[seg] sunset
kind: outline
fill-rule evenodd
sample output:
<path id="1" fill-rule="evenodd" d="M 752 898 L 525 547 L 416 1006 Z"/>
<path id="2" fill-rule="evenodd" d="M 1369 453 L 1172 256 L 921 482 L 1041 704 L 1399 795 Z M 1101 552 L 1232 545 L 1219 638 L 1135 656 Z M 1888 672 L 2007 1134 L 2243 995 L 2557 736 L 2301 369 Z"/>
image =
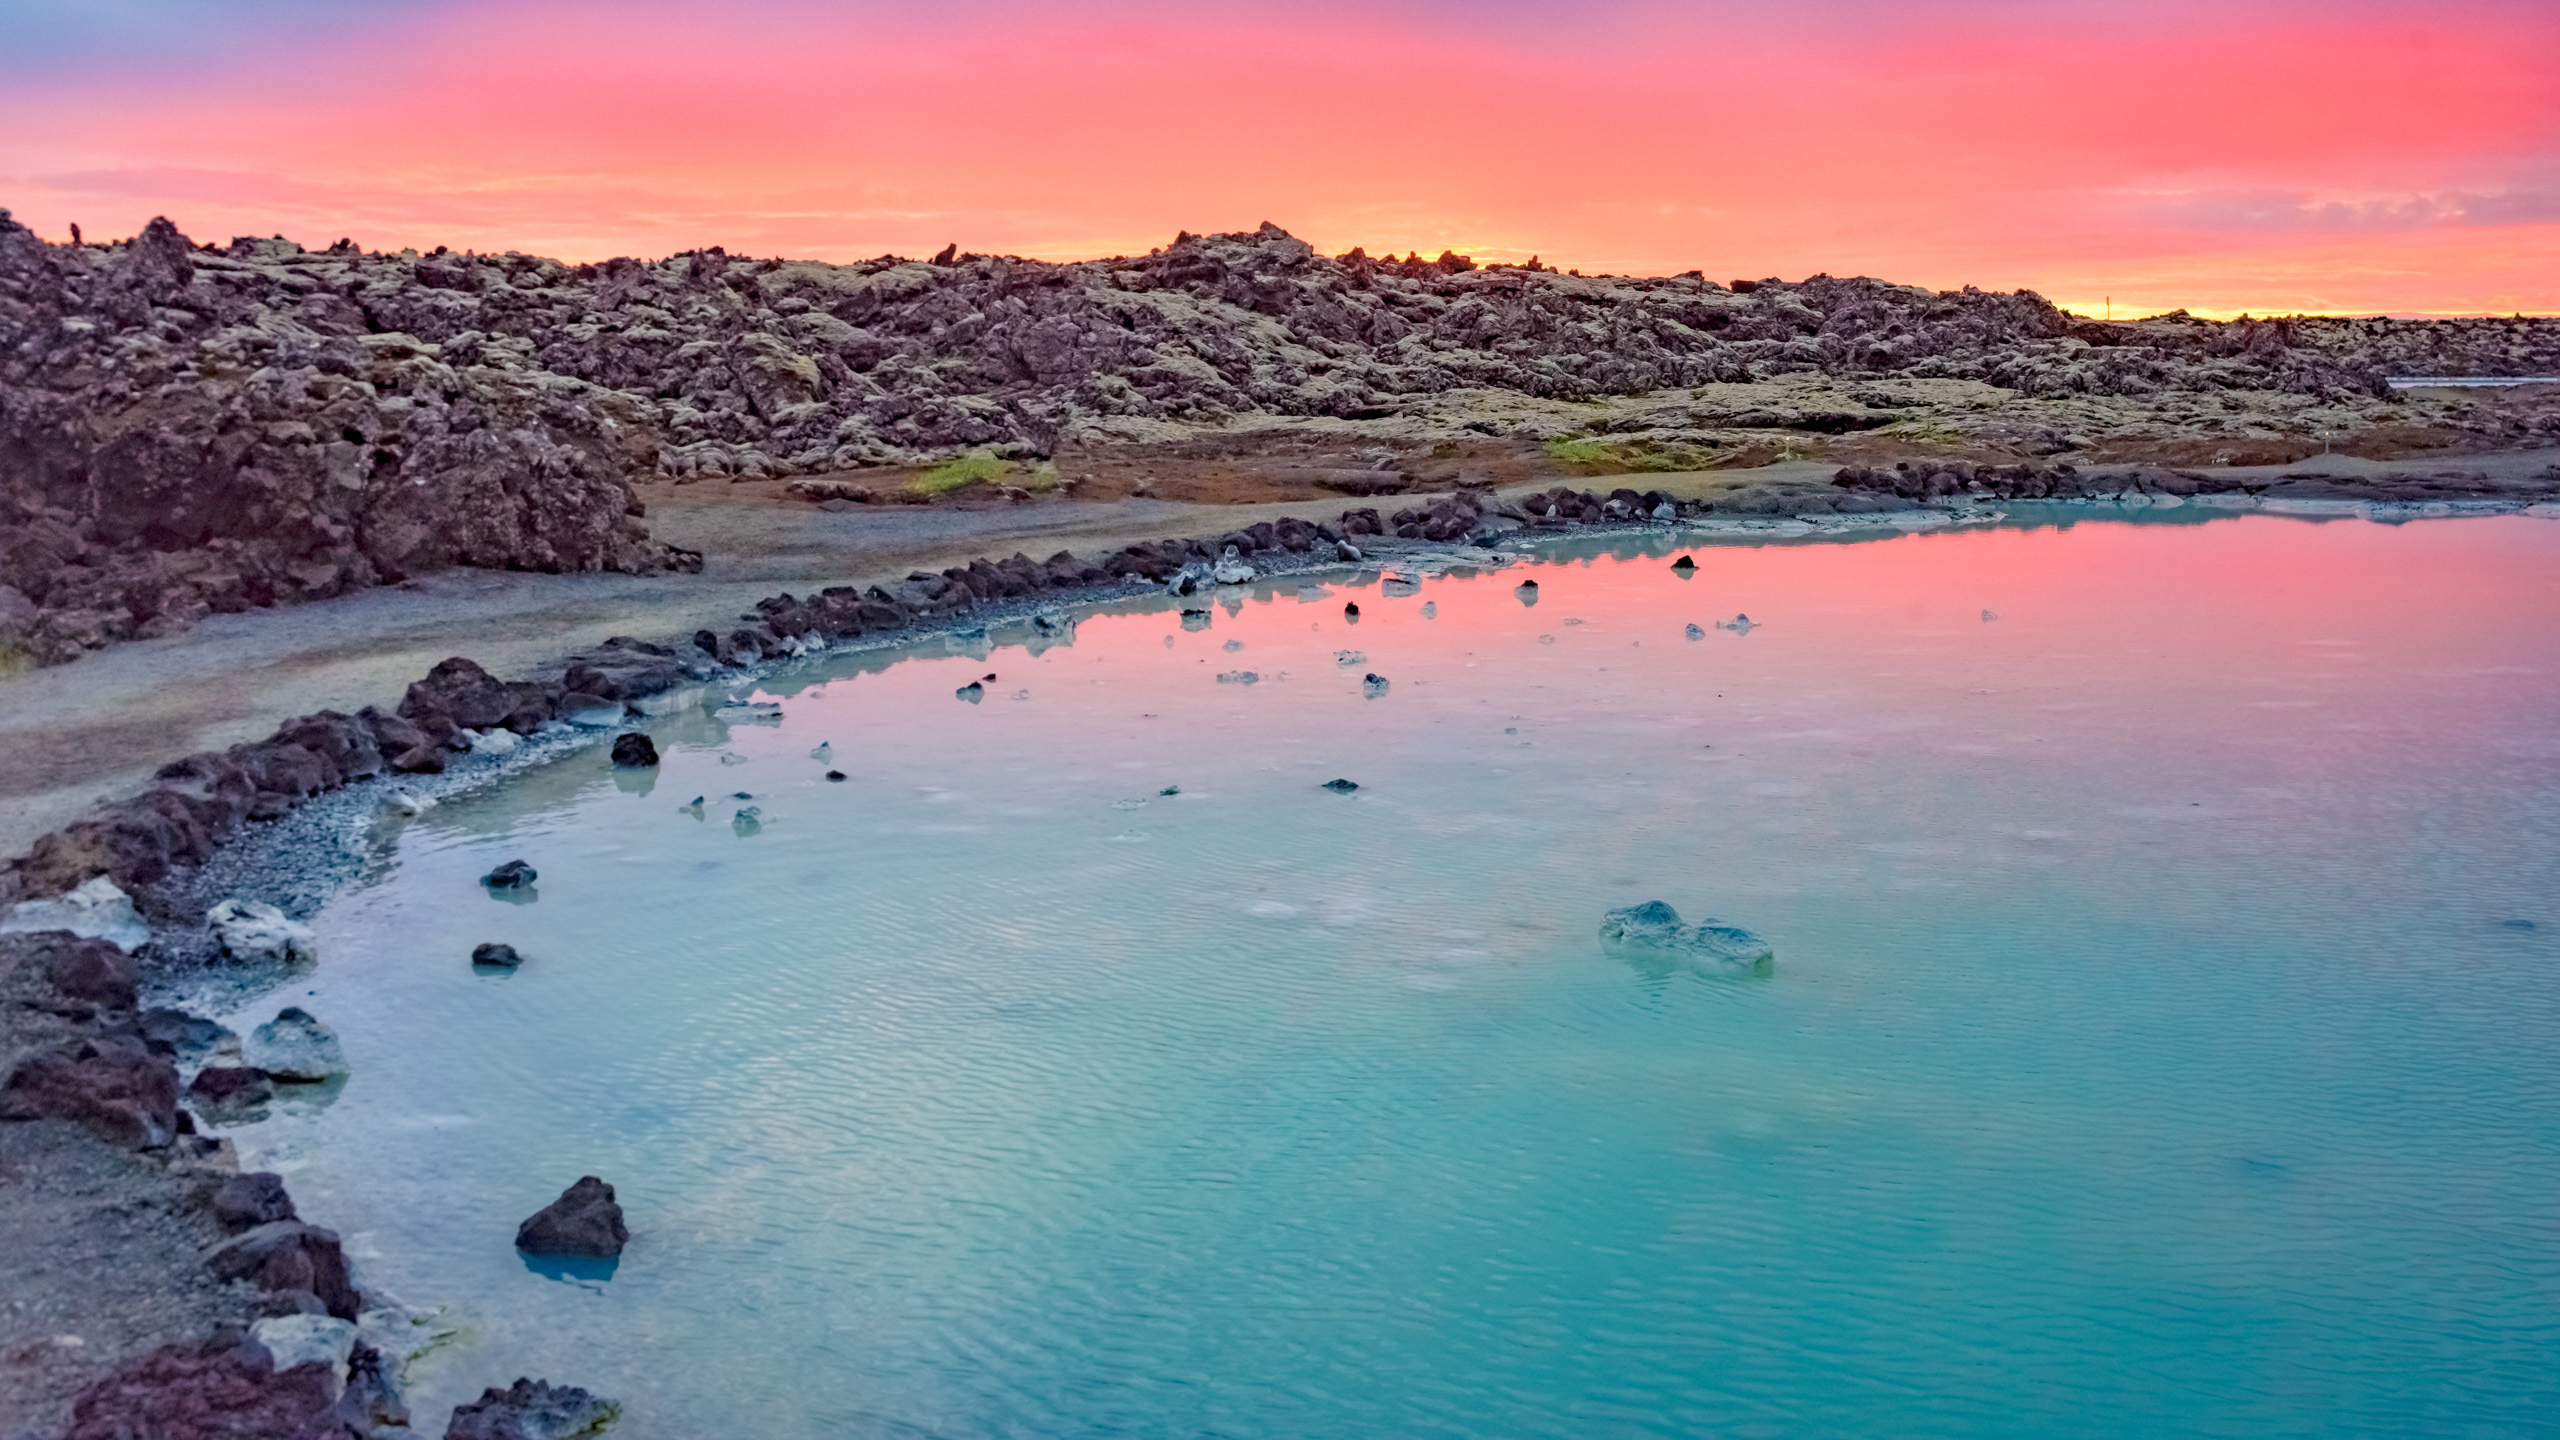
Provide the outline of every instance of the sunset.
<path id="1" fill-rule="evenodd" d="M 2551 1241 L 2560 1219 L 2560 9 L 2547 0 L 1802 0 L 1798 3 L 628 0 L 0 0 L 0 1440 L 1608 1440 L 2560 1435 Z"/>
<path id="2" fill-rule="evenodd" d="M 1597 271 L 1748 277 L 1863 274 L 1939 288 L 2033 289 L 2080 313 L 2432 313 L 2551 312 L 2560 297 L 2560 10 L 2534 3 L 1942 3 L 1836 0 L 1786 7 L 1651 4 L 1085 5 L 1005 0 L 953 5 L 448 3 L 199 7 L 129 1 L 57 14 L 11 6 L 0 105 L 0 179 L 20 220 L 50 238 L 129 236 L 158 213 L 203 238 L 281 231 L 307 244 L 525 251 L 580 261 L 724 245 L 733 253 L 847 260 L 961 248 L 1060 260 L 1147 251 L 1176 234 L 1279 224 L 1324 249 L 1460 254 Z"/>

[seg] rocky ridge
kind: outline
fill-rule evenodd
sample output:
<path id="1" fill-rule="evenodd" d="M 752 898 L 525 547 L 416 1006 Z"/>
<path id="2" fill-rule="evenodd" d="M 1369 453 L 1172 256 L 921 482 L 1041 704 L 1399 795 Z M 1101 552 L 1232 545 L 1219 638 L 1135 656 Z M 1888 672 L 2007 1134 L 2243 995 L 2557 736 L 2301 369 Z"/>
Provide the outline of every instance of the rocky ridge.
<path id="1" fill-rule="evenodd" d="M 1934 292 L 1864 278 L 1743 281 L 1593 276 L 1420 257 L 1323 256 L 1280 229 L 1178 239 L 1150 255 L 1063 264 L 957 253 L 839 265 L 698 253 L 578 266 L 522 255 L 383 253 L 252 238 L 199 247 L 162 220 L 117 245 L 48 245 L 0 213 L 0 651 L 49 663 L 118 638 L 171 632 L 208 613 L 325 596 L 447 565 L 560 570 L 688 568 L 699 559 L 649 540 L 633 480 L 821 476 L 971 452 L 1028 463 L 1076 449 L 1152 454 L 1190 435 L 1270 440 L 1301 421 L 1333 451 L 1375 438 L 1391 453 L 1473 439 L 1593 445 L 1548 456 L 1571 472 L 1737 463 L 1752 450 L 1716 437 L 1772 429 L 1818 437 L 1894 427 L 1930 405 L 1927 387 L 1968 386 L 2051 404 L 2111 398 L 2187 407 L 2247 394 L 2336 407 L 2363 424 L 2392 406 L 2383 375 L 2560 373 L 2560 320 L 2087 321 L 2028 293 Z M 1861 398 L 1699 396 L 1700 387 L 1780 386 L 1813 378 L 1882 385 Z M 1640 395 L 1666 397 L 1635 412 L 1576 417 L 1556 408 Z M 2053 454 L 2074 442 L 2037 433 L 2019 452 Z"/>

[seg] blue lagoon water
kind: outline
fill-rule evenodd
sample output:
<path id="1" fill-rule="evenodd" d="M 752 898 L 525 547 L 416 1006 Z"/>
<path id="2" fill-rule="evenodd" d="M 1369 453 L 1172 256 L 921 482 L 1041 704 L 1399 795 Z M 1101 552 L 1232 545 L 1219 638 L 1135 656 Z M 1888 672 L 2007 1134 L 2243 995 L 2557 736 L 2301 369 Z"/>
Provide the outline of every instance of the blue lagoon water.
<path id="1" fill-rule="evenodd" d="M 321 916 L 318 972 L 235 1019 L 298 1002 L 339 1028 L 356 1072 L 334 1105 L 237 1131 L 249 1160 L 287 1168 L 306 1215 L 343 1231 L 366 1279 L 463 1325 L 411 1372 L 421 1411 L 529 1372 L 621 1397 L 630 1436 L 2550 1435 L 2560 1419 L 2560 525 L 2525 517 L 2385 525 L 2250 519 L 1981 530 L 1865 544 L 1707 547 L 1684 579 L 1663 544 L 1592 545 L 1390 596 L 1377 585 L 1259 586 L 1190 628 L 1162 607 L 1085 617 L 1070 645 L 948 646 L 820 661 L 764 683 L 780 724 L 725 723 L 698 707 L 650 723 L 667 760 L 654 778 L 614 773 L 597 750 L 429 812 Z M 1778 953 L 1766 977 L 1669 970 L 1602 951 L 1601 913 L 1651 898 L 1761 931 Z M 531 1267 L 509 1245 L 515 1224 L 584 1172 L 618 1186 L 635 1238 L 609 1276 Z M 542 872 L 533 904 L 495 902 L 473 877 L 519 855 Z M 521 972 L 476 975 L 464 957 L 484 939 L 523 950 Z"/>

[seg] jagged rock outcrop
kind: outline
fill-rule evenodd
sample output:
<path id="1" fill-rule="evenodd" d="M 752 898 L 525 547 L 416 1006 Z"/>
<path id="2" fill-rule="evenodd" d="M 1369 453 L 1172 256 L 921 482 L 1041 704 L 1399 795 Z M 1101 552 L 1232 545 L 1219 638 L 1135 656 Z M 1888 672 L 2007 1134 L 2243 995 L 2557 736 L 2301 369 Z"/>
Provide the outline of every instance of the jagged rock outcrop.
<path id="1" fill-rule="evenodd" d="M 554 571 L 659 569 L 690 561 L 649 540 L 627 481 L 659 445 L 655 419 L 631 397 L 465 346 L 450 356 L 380 320 L 327 268 L 287 263 L 292 245 L 257 241 L 222 252 L 201 251 L 163 219 L 116 247 L 46 245 L 0 212 L 0 587 L 0 642 L 38 660 L 59 660 L 112 640 L 179 630 L 207 613 L 315 598 L 455 564 Z"/>

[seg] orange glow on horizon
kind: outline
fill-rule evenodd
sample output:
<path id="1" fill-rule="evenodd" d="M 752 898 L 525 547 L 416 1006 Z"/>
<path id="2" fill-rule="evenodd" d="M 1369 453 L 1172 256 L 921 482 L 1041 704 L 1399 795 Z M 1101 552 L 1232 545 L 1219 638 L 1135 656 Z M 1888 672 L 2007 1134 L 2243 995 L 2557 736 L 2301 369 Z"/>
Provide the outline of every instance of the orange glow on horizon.
<path id="1" fill-rule="evenodd" d="M 286 36 L 201 73 L 35 72 L 0 90 L 0 203 L 50 237 L 125 235 L 162 212 L 199 240 L 281 232 L 311 245 L 511 250 L 584 260 L 721 245 L 735 253 L 840 260 L 961 248 L 1061 260 L 1144 252 L 1174 235 L 1279 223 L 1330 255 L 1356 246 L 1605 273 L 1705 272 L 1711 280 L 1855 273 L 1935 288 L 2033 289 L 2078 312 L 2319 313 L 2560 312 L 2560 10 L 2460 0 L 2417 21 L 2375 4 L 2163 8 L 2115 22 L 2015 24 L 1990 11 L 1832 0 L 1782 28 L 1750 11 L 1642 11 L 1543 33 L 1516 15 L 1458 23 L 1393 9 L 1309 21 L 1280 11 L 1116 12 L 998 0 L 931 19 L 815 3 L 774 11 L 785 24 L 708 24 L 676 8 L 537 3 L 431 6 L 308 39 Z"/>

